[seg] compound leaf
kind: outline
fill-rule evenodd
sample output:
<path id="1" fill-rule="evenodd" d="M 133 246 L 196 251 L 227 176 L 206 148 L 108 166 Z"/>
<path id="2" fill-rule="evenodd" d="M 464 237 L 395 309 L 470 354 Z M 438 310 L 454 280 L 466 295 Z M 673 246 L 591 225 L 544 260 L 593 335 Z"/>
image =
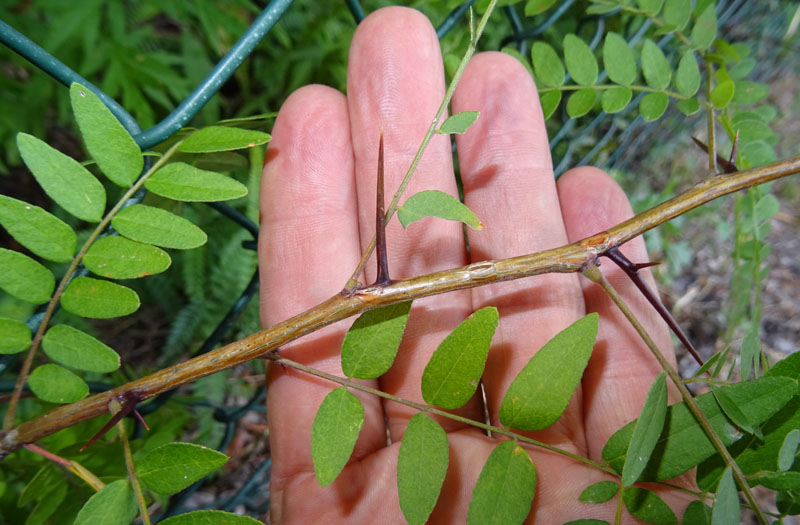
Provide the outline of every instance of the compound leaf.
<path id="1" fill-rule="evenodd" d="M 601 100 L 601 106 L 606 113 L 613 114 L 623 110 L 629 103 L 632 97 L 632 91 L 629 87 L 623 86 L 619 86 L 617 87 L 612 87 L 604 91 Z"/>
<path id="2" fill-rule="evenodd" d="M 649 93 L 642 98 L 639 104 L 639 112 L 646 121 L 654 121 L 658 119 L 663 115 L 667 108 L 669 103 L 669 97 L 665 93 L 657 92 Z"/>
<path id="3" fill-rule="evenodd" d="M 587 86 L 591 86 L 597 81 L 598 75 L 598 64 L 593 52 L 585 42 L 574 34 L 570 33 L 564 37 L 563 44 L 566 67 L 576 84 Z"/>
<path id="4" fill-rule="evenodd" d="M 403 436 L 398 458 L 397 471 L 398 492 L 401 510 L 409 524 L 425 524 L 437 501 L 442 487 L 449 463 L 449 446 L 446 432 L 438 423 L 421 413 L 417 413 L 411 419 Z"/>
<path id="5" fill-rule="evenodd" d="M 132 240 L 168 248 L 181 249 L 190 249 L 203 245 L 207 240 L 207 235 L 198 227 L 186 219 L 162 209 L 140 204 L 136 204 L 122 209 L 112 220 L 112 226 L 122 235 Z"/>
<path id="6" fill-rule="evenodd" d="M 0 275 L 0 288 L 21 300 L 35 304 L 41 304 L 49 301 L 55 286 L 55 279 L 51 271 L 35 260 L 21 253 L 11 250 L 0 248 L 0 267 L 2 271 Z"/>
<path id="7" fill-rule="evenodd" d="M 159 521 L 159 525 L 261 525 L 262 522 L 248 516 L 234 514 L 234 513 L 216 510 L 199 510 L 178 515 Z"/>
<path id="8" fill-rule="evenodd" d="M 536 469 L 526 451 L 515 441 L 504 441 L 495 448 L 489 456 L 480 474 L 472 495 L 467 518 L 467 524 L 489 524 L 522 523 L 528 514 L 535 494 L 536 480 Z"/>
<path id="9" fill-rule="evenodd" d="M 463 406 L 475 393 L 486 362 L 490 345 L 498 323 L 498 310 L 493 307 L 486 307 L 473 313 L 442 341 L 426 366 L 421 381 L 421 389 L 424 400 L 429 404 L 448 409 L 454 409 Z"/>
<path id="10" fill-rule="evenodd" d="M 610 500 L 612 498 L 617 494 L 619 487 L 618 483 L 611 481 L 600 481 L 589 486 L 579 495 L 579 501 L 587 503 L 603 503 Z"/>
<path id="11" fill-rule="evenodd" d="M 55 262 L 67 262 L 74 256 L 76 245 L 76 236 L 74 232 L 67 224 L 41 208 L 4 195 L 0 195 L 0 222 L 10 235 L 36 255 Z"/>
<path id="12" fill-rule="evenodd" d="M 173 162 L 160 169 L 145 182 L 145 187 L 150 191 L 158 195 L 180 201 L 201 202 L 223 201 L 238 198 L 246 195 L 248 191 L 246 186 L 227 176 L 214 172 L 199 169 L 181 162 Z"/>
<path id="13" fill-rule="evenodd" d="M 560 58 L 554 49 L 547 43 L 540 41 L 535 41 L 531 50 L 532 61 L 537 81 L 542 87 L 557 87 L 562 85 L 565 80 L 565 70 Z"/>
<path id="14" fill-rule="evenodd" d="M 592 351 L 596 336 L 598 324 L 598 314 L 591 313 L 566 328 L 545 344 L 529 361 L 516 377 L 509 388 L 501 405 L 499 416 L 503 425 L 522 430 L 539 430 L 547 427 L 556 422 L 566 408 L 579 383 Z"/>
<path id="15" fill-rule="evenodd" d="M 698 17 L 692 30 L 691 35 L 691 39 L 696 48 L 703 51 L 709 48 L 716 38 L 717 32 L 717 19 L 715 2 L 711 2 Z"/>
<path id="16" fill-rule="evenodd" d="M 102 373 L 107 373 L 118 369 L 120 365 L 120 357 L 113 349 L 90 335 L 68 325 L 58 324 L 48 329 L 42 341 L 42 347 L 45 353 L 53 360 L 63 365 L 80 370 Z"/>
<path id="17" fill-rule="evenodd" d="M 177 493 L 203 477 L 224 465 L 228 458 L 225 454 L 206 447 L 189 443 L 173 442 L 159 446 L 145 454 L 136 464 L 137 473 L 141 481 L 151 490 L 159 494 L 171 495 Z"/>
<path id="18" fill-rule="evenodd" d="M 435 132 L 442 134 L 451 134 L 449 133 L 461 134 L 465 133 L 467 129 L 477 121 L 479 115 L 479 111 L 464 111 L 453 115 L 446 119 L 439 129 Z"/>
<path id="19" fill-rule="evenodd" d="M 268 134 L 260 131 L 224 126 L 210 126 L 196 131 L 186 138 L 178 148 L 179 151 L 186 153 L 202 153 L 227 151 L 253 147 L 269 142 L 272 137 Z"/>
<path id="20" fill-rule="evenodd" d="M 425 217 L 438 217 L 443 219 L 460 221 L 477 230 L 482 229 L 482 225 L 476 215 L 456 198 L 444 192 L 436 190 L 425 190 L 412 195 L 397 211 L 398 218 L 405 229 L 410 224 Z"/>
<path id="21" fill-rule="evenodd" d="M 74 159 L 53 148 L 36 137 L 20 132 L 17 136 L 17 145 L 25 163 L 44 190 L 56 203 L 69 213 L 82 220 L 90 222 L 98 222 L 104 213 L 106 201 L 106 192 L 101 183 L 84 167 Z"/>
<path id="22" fill-rule="evenodd" d="M 44 401 L 63 404 L 78 401 L 87 395 L 89 391 L 88 386 L 81 378 L 68 370 L 56 364 L 44 364 L 34 369 L 28 379 L 28 384 L 35 395 Z"/>
<path id="23" fill-rule="evenodd" d="M 95 241 L 83 258 L 84 265 L 95 274 L 105 277 L 117 279 L 130 279 L 143 277 L 163 272 L 171 265 L 171 259 L 168 254 L 159 248 L 117 236 L 106 236 Z"/>
<path id="24" fill-rule="evenodd" d="M 408 320 L 411 302 L 407 301 L 374 309 L 364 313 L 356 320 L 348 331 L 342 344 L 341 356 L 342 360 L 342 369 L 347 376 L 352 378 L 369 379 L 378 377 L 387 371 L 393 362 L 402 339 L 406 324 Z"/>
<path id="25" fill-rule="evenodd" d="M 656 89 L 662 90 L 668 88 L 671 77 L 671 69 L 669 63 L 660 48 L 651 39 L 645 39 L 642 49 L 641 56 L 642 68 L 645 79 L 648 85 Z"/>
<path id="26" fill-rule="evenodd" d="M 623 499 L 626 507 L 631 514 L 638 519 L 648 523 L 656 523 L 665 525 L 678 523 L 677 518 L 669 506 L 655 493 L 649 490 L 637 487 L 631 487 L 625 489 L 623 493 Z"/>
<path id="27" fill-rule="evenodd" d="M 139 147 L 128 132 L 99 98 L 92 91 L 77 83 L 73 83 L 70 88 L 70 96 L 74 114 L 88 151 L 106 176 L 117 185 L 128 188 L 138 177 L 143 170 L 143 157 Z"/>
<path id="28" fill-rule="evenodd" d="M 350 458 L 360 431 L 364 423 L 364 408 L 360 400 L 343 386 L 330 392 L 325 398 L 319 408 L 312 426 L 311 452 L 316 476 L 320 486 L 326 486 L 335 480 Z"/>
<path id="29" fill-rule="evenodd" d="M 634 81 L 636 76 L 636 61 L 632 50 L 627 41 L 618 34 L 614 32 L 608 32 L 606 36 L 603 48 L 603 60 L 610 79 L 617 84 L 628 85 Z"/>
<path id="30" fill-rule="evenodd" d="M 123 316 L 134 312 L 139 308 L 140 300 L 136 292 L 129 288 L 112 282 L 85 277 L 76 277 L 70 282 L 61 298 L 61 303 L 65 310 L 84 317 L 102 319 Z"/>
<path id="31" fill-rule="evenodd" d="M 637 481 L 639 476 L 647 464 L 663 428 L 667 409 L 667 400 L 666 377 L 665 372 L 661 372 L 654 382 L 650 389 L 640 416 L 636 424 L 627 452 L 622 472 L 622 483 L 626 488 Z"/>
<path id="32" fill-rule="evenodd" d="M 107 485 L 98 492 L 91 496 L 81 509 L 72 525 L 92 525 L 100 523 L 111 525 L 127 525 L 131 523 L 138 512 L 138 508 L 133 491 L 128 481 L 121 479 Z"/>
<path id="33" fill-rule="evenodd" d="M 0 317 L 0 354 L 14 354 L 26 350 L 31 345 L 31 332 L 29 327 L 24 323 L 20 321 L 3 317 Z"/>
<path id="34" fill-rule="evenodd" d="M 568 99 L 566 108 L 568 115 L 572 118 L 578 118 L 588 113 L 592 108 L 596 99 L 596 91 L 592 88 L 582 88 L 573 93 Z"/>

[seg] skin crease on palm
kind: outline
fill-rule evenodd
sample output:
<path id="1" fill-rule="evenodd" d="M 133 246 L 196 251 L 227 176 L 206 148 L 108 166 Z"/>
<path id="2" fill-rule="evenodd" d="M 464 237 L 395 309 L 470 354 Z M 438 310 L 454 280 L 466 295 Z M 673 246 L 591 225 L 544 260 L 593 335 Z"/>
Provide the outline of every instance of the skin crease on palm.
<path id="1" fill-rule="evenodd" d="M 350 47 L 346 96 L 325 86 L 305 86 L 291 95 L 279 112 L 268 149 L 260 196 L 262 219 L 259 247 L 261 279 L 261 320 L 265 328 L 312 307 L 341 290 L 375 232 L 376 171 L 379 136 L 384 133 L 387 202 L 404 175 L 444 95 L 445 83 L 440 48 L 432 24 L 417 11 L 395 7 L 372 12 L 357 28 Z M 544 121 L 531 75 L 513 57 L 493 52 L 477 54 L 466 69 L 452 101 L 452 112 L 478 110 L 481 117 L 465 134 L 456 137 L 466 203 L 485 224 L 481 231 L 468 230 L 470 253 L 466 252 L 461 224 L 430 218 L 403 229 L 395 218 L 387 227 L 390 276 L 396 279 L 543 250 L 594 234 L 631 216 L 629 201 L 611 177 L 590 166 L 569 171 L 555 184 Z M 649 388 L 661 368 L 634 331 L 599 287 L 577 274 L 550 274 L 426 298 L 414 303 L 403 342 L 393 367 L 382 378 L 363 383 L 421 403 L 420 380 L 425 364 L 442 339 L 474 310 L 490 305 L 499 308 L 500 317 L 483 378 L 490 418 L 495 426 L 501 398 L 518 372 L 547 340 L 589 311 L 600 313 L 597 342 L 581 384 L 559 422 L 529 436 L 599 462 L 603 445 L 618 428 L 637 417 Z M 400 442 L 413 409 L 355 391 L 365 406 L 365 422 L 349 463 L 333 483 L 322 489 L 315 478 L 310 449 L 312 420 L 325 395 L 337 385 L 292 369 L 269 365 L 267 402 L 273 463 L 271 483 L 271 521 L 277 523 L 405 523 L 397 497 L 396 464 Z M 584 518 L 615 519 L 616 499 L 601 505 L 578 502 L 578 495 L 593 482 L 618 479 L 561 455 L 525 446 L 537 468 L 537 490 L 527 522 L 549 524 Z M 484 462 L 499 441 L 468 425 L 438 418 L 449 436 L 450 456 L 447 477 L 429 523 L 465 523 L 470 496 Z M 342 377 L 338 350 L 352 319 L 332 325 L 280 349 L 282 356 Z M 448 136 L 434 136 L 404 196 L 432 188 L 457 194 Z M 623 274 L 607 261 L 601 267 L 672 362 L 674 357 L 667 328 Z M 456 413 L 483 422 L 485 410 L 479 394 Z M 656 489 L 680 516 L 689 500 L 682 492 Z M 648 259 L 641 239 L 635 239 L 621 249 L 635 263 Z M 361 282 L 375 281 L 374 256 Z M 636 521 L 623 510 L 623 523 Z"/>

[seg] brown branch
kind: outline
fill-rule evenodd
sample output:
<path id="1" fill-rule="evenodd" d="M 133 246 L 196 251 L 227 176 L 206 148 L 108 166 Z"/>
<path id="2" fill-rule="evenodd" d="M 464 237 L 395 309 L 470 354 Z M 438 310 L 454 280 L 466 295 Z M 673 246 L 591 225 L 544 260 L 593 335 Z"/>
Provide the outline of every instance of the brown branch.
<path id="1" fill-rule="evenodd" d="M 58 408 L 0 434 L 0 459 L 26 444 L 35 442 L 64 428 L 109 412 L 108 403 L 120 396 L 132 396 L 143 400 L 219 371 L 248 361 L 332 323 L 377 307 L 418 298 L 551 272 L 567 273 L 580 271 L 583 265 L 611 247 L 620 245 L 665 222 L 719 197 L 736 191 L 800 172 L 800 156 L 766 166 L 739 172 L 724 177 L 713 176 L 672 199 L 598 234 L 568 245 L 532 254 L 502 260 L 479 262 L 463 267 L 394 282 L 388 285 L 359 288 L 352 295 L 338 294 L 317 306 L 270 328 L 183 363 L 178 364 L 116 388 Z"/>

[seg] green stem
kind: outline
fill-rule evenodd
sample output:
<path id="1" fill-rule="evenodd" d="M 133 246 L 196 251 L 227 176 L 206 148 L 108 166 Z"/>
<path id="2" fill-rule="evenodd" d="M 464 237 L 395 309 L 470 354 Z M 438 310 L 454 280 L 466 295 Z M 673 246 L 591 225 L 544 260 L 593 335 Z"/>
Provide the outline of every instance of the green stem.
<path id="1" fill-rule="evenodd" d="M 474 34 L 470 23 L 470 40 L 466 51 L 453 77 L 442 101 L 404 177 L 394 195 L 386 211 L 384 224 L 388 224 L 397 209 L 400 200 L 422 156 L 439 125 L 440 121 L 448 106 L 463 73 L 476 48 L 491 14 L 497 4 L 497 0 L 491 0 L 479 23 L 477 29 Z M 359 285 L 359 279 L 369 258 L 376 247 L 376 237 L 374 234 L 356 268 L 346 285 L 344 291 L 350 293 L 354 291 Z"/>
<path id="2" fill-rule="evenodd" d="M 538 89 L 538 93 L 541 94 L 553 91 L 575 91 L 587 88 L 598 90 L 602 90 L 621 87 L 626 87 L 634 91 L 657 93 L 662 93 L 672 98 L 683 100 L 691 98 L 676 92 L 662 89 L 658 89 L 643 85 L 631 85 L 607 84 L 601 84 L 590 86 L 586 86 L 570 84 L 556 87 L 544 87 Z M 711 106 L 710 102 L 698 101 L 703 106 Z"/>
<path id="3" fill-rule="evenodd" d="M 13 427 L 16 409 L 33 362 L 36 351 L 43 337 L 50 319 L 54 312 L 60 298 L 78 267 L 82 259 L 92 244 L 110 223 L 113 218 L 127 201 L 141 188 L 148 178 L 165 164 L 183 141 L 178 141 L 125 193 L 117 203 L 98 224 L 72 261 L 65 273 L 49 302 L 41 323 L 33 339 L 29 350 L 18 376 L 14 391 L 12 393 L 4 420 L 3 429 L 8 430 Z"/>
<path id="4" fill-rule="evenodd" d="M 665 21 L 642 10 L 629 6 L 623 6 L 622 10 L 645 17 L 652 21 L 654 25 L 660 28 L 665 25 Z M 688 46 L 692 46 L 691 40 L 684 34 L 678 30 L 674 30 L 673 32 L 679 39 L 684 44 Z"/>
<path id="5" fill-rule="evenodd" d="M 735 479 L 740 489 L 745 495 L 753 510 L 761 523 L 766 525 L 768 523 L 763 513 L 757 504 L 744 475 L 729 452 L 704 415 L 677 372 L 659 349 L 647 331 L 635 315 L 599 269 L 594 263 L 589 263 L 583 270 L 583 274 L 595 283 L 599 284 L 633 326 L 679 391 L 687 407 L 692 413 L 711 442 L 726 464 L 731 467 Z"/>
<path id="6" fill-rule="evenodd" d="M 424 404 L 405 399 L 355 382 L 348 379 L 336 376 L 279 356 L 277 352 L 266 353 L 265 358 L 282 365 L 291 367 L 317 377 L 323 378 L 341 385 L 351 388 L 402 404 L 423 412 L 433 414 L 488 431 L 506 436 L 558 454 L 565 456 L 611 475 L 618 476 L 618 473 L 611 468 L 573 453 L 513 432 L 506 429 L 473 420 Z"/>
<path id="7" fill-rule="evenodd" d="M 130 445 L 125 427 L 124 418 L 117 423 L 117 426 L 123 448 L 124 457 L 132 488 L 133 488 L 140 511 L 141 518 L 144 525 L 151 525 L 148 510 L 143 491 L 136 472 Z M 123 408 L 118 401 L 112 400 L 109 404 L 109 408 L 112 414 L 117 412 Z"/>
<path id="8" fill-rule="evenodd" d="M 711 173 L 717 173 L 717 163 L 716 158 L 717 154 L 715 136 L 715 121 L 713 104 L 711 102 L 711 97 L 713 82 L 713 64 L 708 60 L 706 60 L 706 71 L 707 75 L 706 90 L 706 97 L 708 101 L 706 108 L 707 115 L 708 153 L 708 165 Z"/>

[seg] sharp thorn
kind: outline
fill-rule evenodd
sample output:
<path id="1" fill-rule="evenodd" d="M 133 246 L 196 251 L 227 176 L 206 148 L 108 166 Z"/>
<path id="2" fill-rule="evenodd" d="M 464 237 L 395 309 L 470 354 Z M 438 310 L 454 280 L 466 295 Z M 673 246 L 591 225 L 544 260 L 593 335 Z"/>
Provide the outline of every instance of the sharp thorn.
<path id="1" fill-rule="evenodd" d="M 724 159 L 721 155 L 717 154 L 716 156 L 718 165 L 722 167 L 724 172 L 728 174 L 738 171 L 734 163 L 728 160 Z M 694 137 L 691 137 L 695 144 L 705 152 L 708 153 L 708 148 L 706 144 L 700 140 Z M 732 158 L 736 159 L 735 158 L 736 145 L 738 140 L 738 130 L 737 133 L 737 138 L 734 143 L 734 151 L 732 151 Z"/>
<path id="2" fill-rule="evenodd" d="M 736 132 L 733 143 L 730 156 L 728 160 L 729 164 L 735 165 L 738 149 L 739 133 L 739 129 L 737 129 Z"/>
<path id="3" fill-rule="evenodd" d="M 652 262 L 638 263 L 633 263 L 633 267 L 635 271 L 638 271 L 645 268 L 661 265 L 662 263 L 659 261 L 650 261 Z"/>
<path id="4" fill-rule="evenodd" d="M 388 269 L 386 242 L 386 225 L 384 205 L 384 156 L 383 131 L 381 130 L 379 145 L 377 176 L 377 182 L 376 223 L 376 245 L 377 267 L 377 277 L 375 283 L 376 286 L 385 286 L 391 282 Z"/>
<path id="5" fill-rule="evenodd" d="M 134 408 L 133 413 L 137 420 L 143 425 L 146 430 L 150 431 L 150 427 L 149 427 L 141 414 Z"/>
<path id="6" fill-rule="evenodd" d="M 126 403 L 119 411 L 115 413 L 107 423 L 80 449 L 81 453 L 89 447 L 112 428 L 113 426 L 128 414 L 135 409 L 135 403 Z"/>

